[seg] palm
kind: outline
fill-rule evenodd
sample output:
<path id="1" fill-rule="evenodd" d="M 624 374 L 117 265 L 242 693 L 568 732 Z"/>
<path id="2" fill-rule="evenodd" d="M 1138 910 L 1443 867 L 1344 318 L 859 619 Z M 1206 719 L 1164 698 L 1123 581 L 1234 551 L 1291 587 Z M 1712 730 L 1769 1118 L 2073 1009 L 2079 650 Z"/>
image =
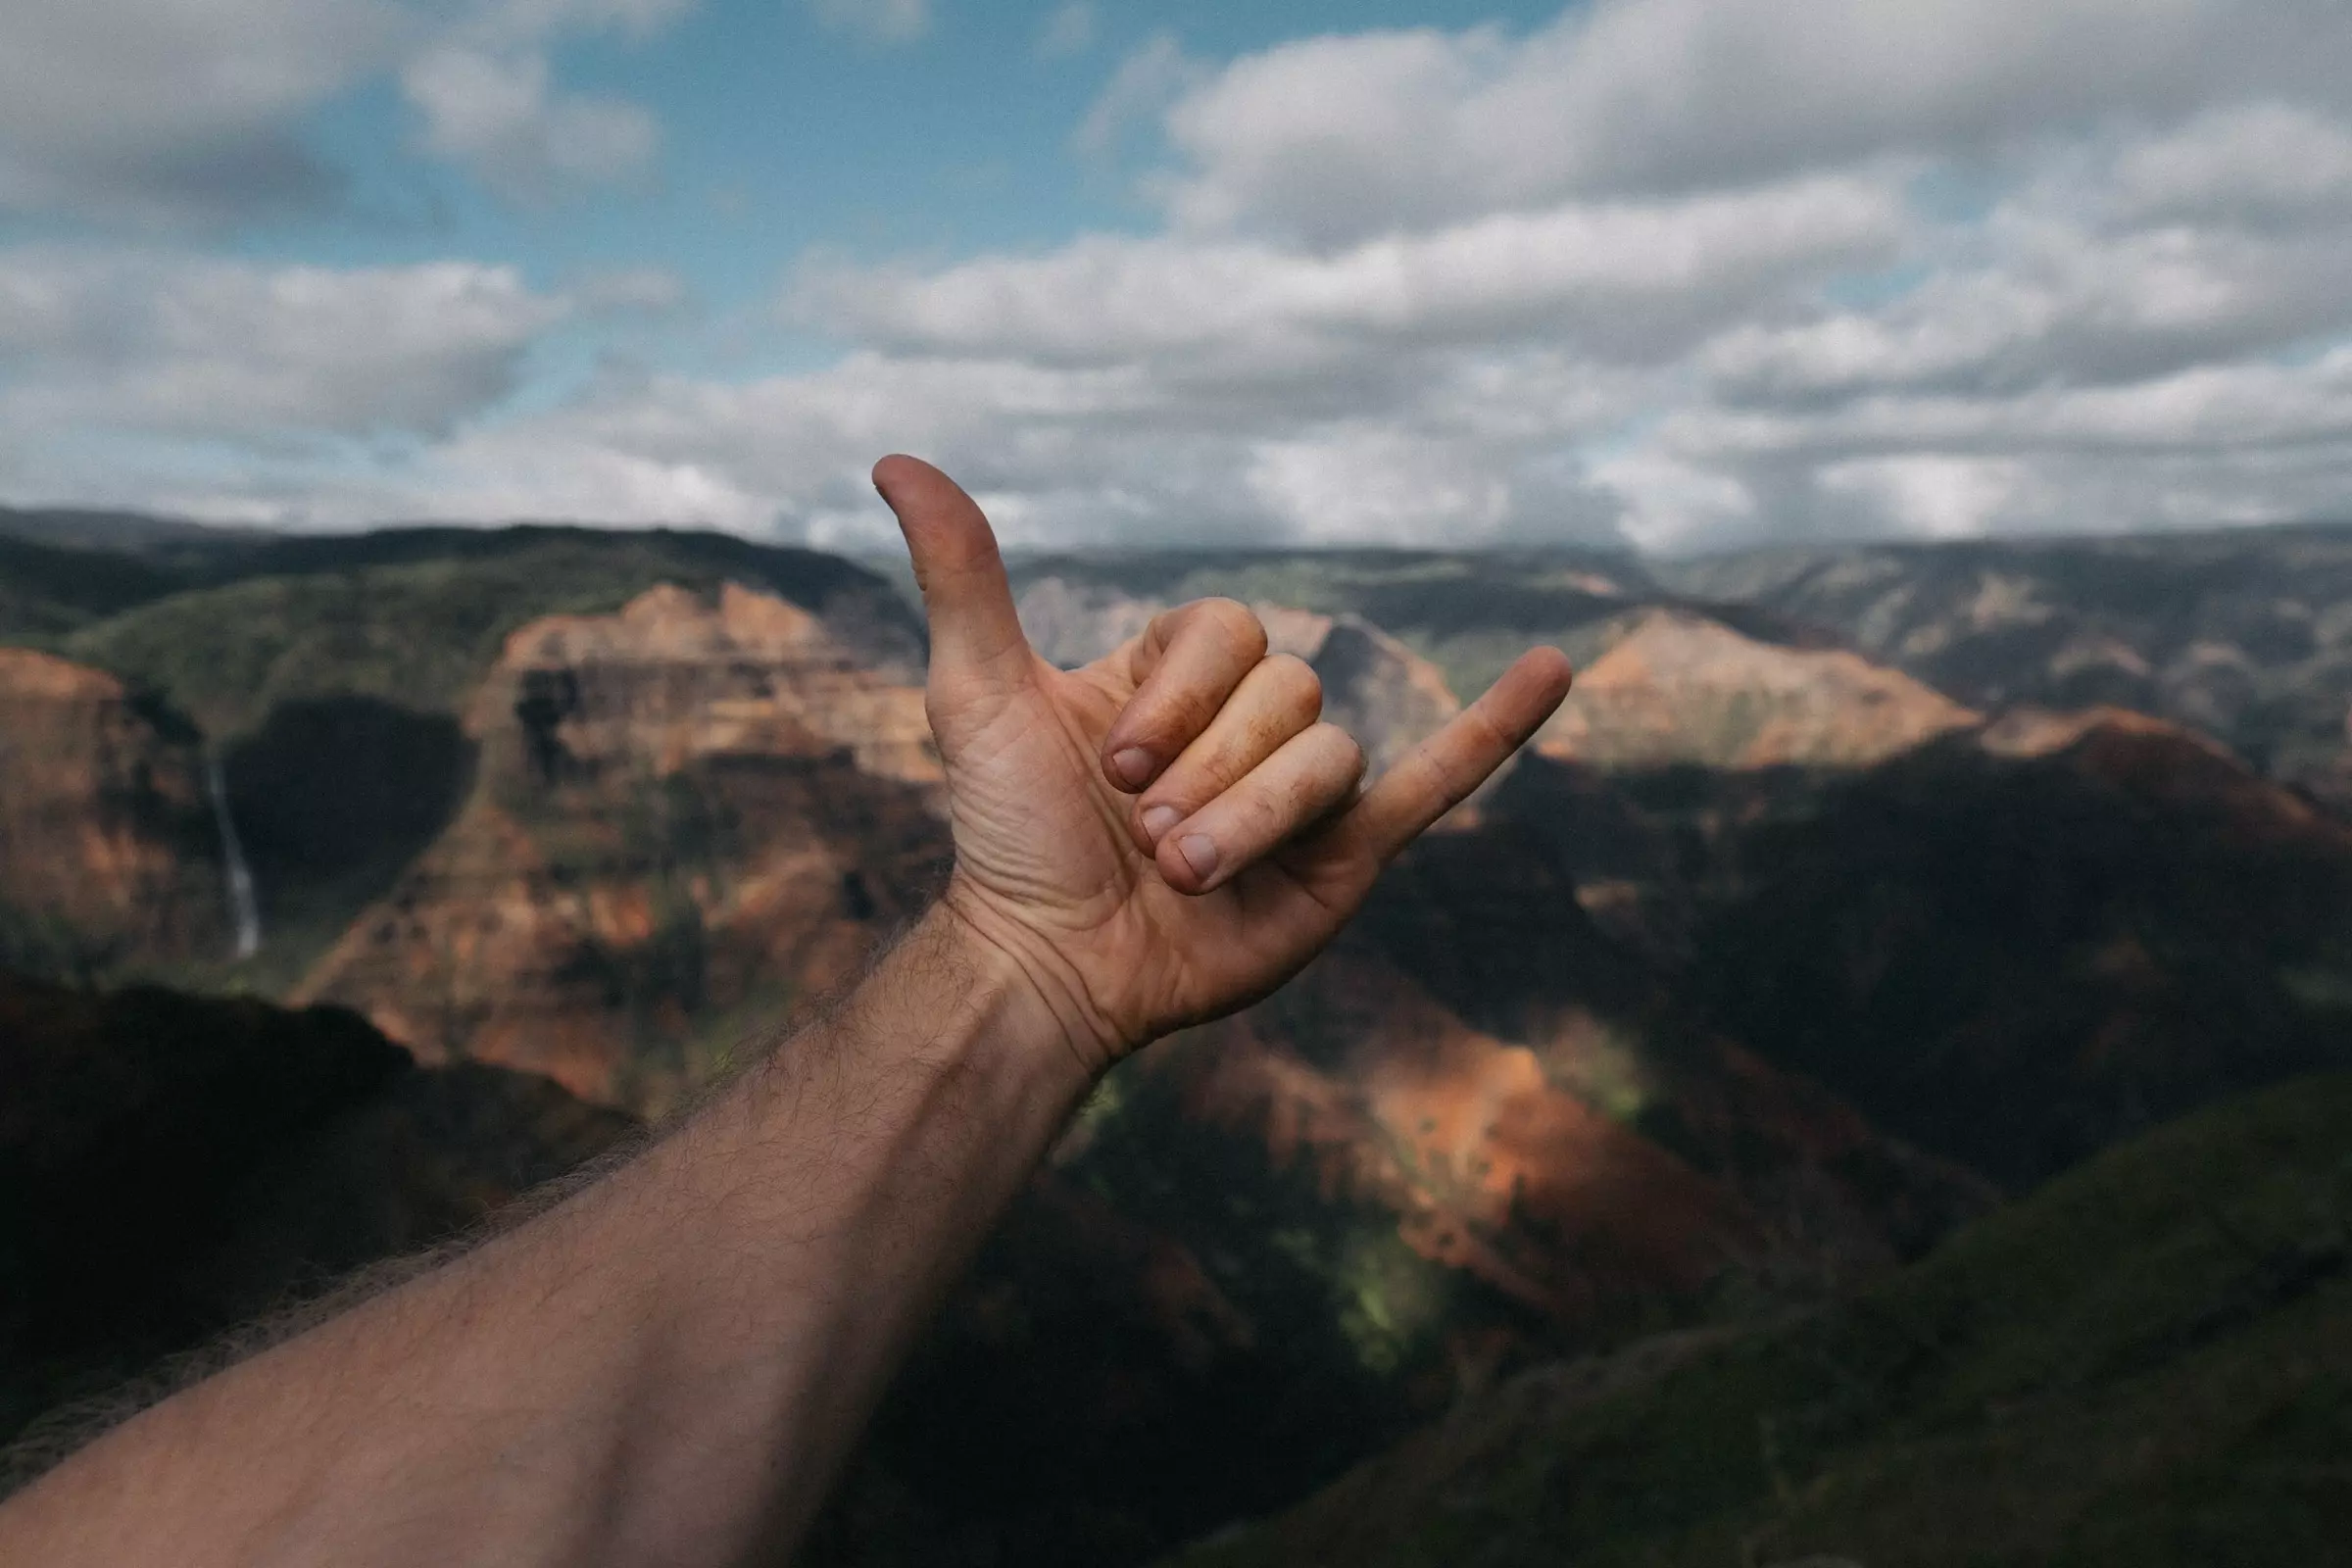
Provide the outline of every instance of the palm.
<path id="1" fill-rule="evenodd" d="M 1135 800 L 1107 782 L 1099 760 L 1105 736 L 1138 688 L 1128 671 L 1132 648 L 1124 648 L 1083 669 L 1064 673 L 1039 660 L 1030 689 L 975 711 L 934 707 L 951 783 L 958 870 L 975 891 L 1024 909 L 1083 970 L 1100 1005 L 1134 1038 L 1148 1036 L 1252 999 L 1282 981 L 1334 933 L 1362 893 L 1348 886 L 1348 861 L 1302 846 L 1258 863 L 1202 894 L 1173 889 L 1127 826 Z"/>
<path id="2" fill-rule="evenodd" d="M 1210 601 L 1162 617 L 1142 637 L 1079 671 L 1060 671 L 1036 656 L 1022 635 L 994 539 L 976 506 L 943 474 L 911 459 L 887 459 L 875 480 L 900 516 L 923 589 L 934 644 L 926 703 L 948 774 L 956 860 L 952 906 L 1069 995 L 1103 1060 L 1169 1029 L 1248 1004 L 1282 982 L 1332 937 L 1367 894 L 1381 864 L 1491 773 L 1556 707 L 1569 681 L 1557 652 L 1530 653 L 1485 696 L 1357 799 L 1362 755 L 1344 734 L 1315 720 L 1320 691 L 1297 661 L 1266 660 L 1263 631 L 1242 607 Z M 1122 757 L 1149 756 L 1149 776 L 1114 781 Z"/>

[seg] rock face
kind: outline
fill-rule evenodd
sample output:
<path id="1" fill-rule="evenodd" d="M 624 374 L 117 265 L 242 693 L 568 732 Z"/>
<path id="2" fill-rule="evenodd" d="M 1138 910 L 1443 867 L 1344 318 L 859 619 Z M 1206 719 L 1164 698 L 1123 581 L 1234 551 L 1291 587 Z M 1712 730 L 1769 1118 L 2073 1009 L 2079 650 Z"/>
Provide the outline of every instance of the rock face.
<path id="1" fill-rule="evenodd" d="M 1978 715 L 1909 677 L 1842 651 L 1804 651 L 1759 642 L 1712 619 L 1677 612 L 1651 612 L 1579 678 L 1569 698 L 1537 742 L 1545 754 L 1609 770 L 1656 769 L 1685 763 L 1726 771 L 1780 767 L 1856 767 L 1876 763 L 1939 734 L 1978 722 Z"/>
<path id="2" fill-rule="evenodd" d="M 478 1065 L 423 1070 L 355 1015 L 334 1008 L 293 1012 L 257 1003 L 203 1001 L 152 988 L 100 996 L 0 974 L 0 1441 L 47 1406 L 101 1391 L 348 1268 L 434 1242 L 482 1218 L 493 1206 L 603 1151 L 632 1127 L 627 1116 L 580 1103 L 548 1081 Z"/>
<path id="3" fill-rule="evenodd" d="M 1648 1339 L 1617 1352 L 1541 1368 L 1456 1405 L 1439 1422 L 1293 1510 L 1211 1537 L 1169 1560 L 1172 1568 L 1277 1568 L 1335 1563 L 1383 1568 L 1460 1562 L 1514 1568 L 1592 1561 L 1695 1568 L 1731 1562 L 1966 1565 L 2082 1560 L 2180 1568 L 2219 1561 L 2280 1568 L 2332 1559 L 2352 1514 L 2339 1472 L 2352 1413 L 2352 1274 L 2331 1196 L 2341 1188 L 2352 1075 L 2335 1073 L 2236 1100 L 2144 1136 L 1971 1228 L 1935 1255 L 1820 1310 Z"/>
<path id="4" fill-rule="evenodd" d="M 1788 1066 L 1836 1089 L 1898 1134 L 2023 1190 L 2121 1137 L 2235 1090 L 2352 1060 L 2352 830 L 2298 794 L 2265 780 L 2203 736 L 2133 712 L 2026 713 L 1923 748 L 1828 790 L 1809 817 L 1761 825 L 1730 847 L 1743 892 L 1700 933 L 1690 974 L 1734 1031 Z"/>
<path id="5" fill-rule="evenodd" d="M 0 960 L 44 972 L 88 976 L 227 957 L 232 938 L 219 834 L 200 745 L 192 729 L 160 706 L 139 702 L 113 676 L 34 651 L 0 648 Z"/>
<path id="6" fill-rule="evenodd" d="M 1868 656 L 1928 681 L 1963 702 L 1987 710 L 2025 703 L 2061 710 L 2109 705 L 2136 710 L 2214 735 L 2270 776 L 2340 792 L 2352 762 L 2344 722 L 2352 695 L 2352 529 L 2234 528 L 2206 534 L 1762 552 L 1661 566 L 1658 573 L 1679 590 L 1749 604 L 1835 633 Z"/>
<path id="7" fill-rule="evenodd" d="M 730 585 L 710 601 L 676 588 L 649 591 L 616 615 L 544 618 L 514 633 L 465 720 L 479 759 L 472 791 L 455 822 L 324 958 L 298 995 L 355 1005 L 428 1060 L 473 1057 L 545 1072 L 586 1097 L 657 1110 L 795 1005 L 848 977 L 878 935 L 916 907 L 945 865 L 939 772 L 916 689 L 877 678 L 835 642 L 817 617 L 779 599 Z"/>
<path id="8" fill-rule="evenodd" d="M 1172 601 L 1134 594 L 1108 585 L 1080 582 L 1061 575 L 1049 575 L 1019 588 L 1015 603 L 1025 633 L 1040 656 L 1062 668 L 1073 668 L 1095 661 L 1143 631 L 1152 618 L 1170 606 Z"/>

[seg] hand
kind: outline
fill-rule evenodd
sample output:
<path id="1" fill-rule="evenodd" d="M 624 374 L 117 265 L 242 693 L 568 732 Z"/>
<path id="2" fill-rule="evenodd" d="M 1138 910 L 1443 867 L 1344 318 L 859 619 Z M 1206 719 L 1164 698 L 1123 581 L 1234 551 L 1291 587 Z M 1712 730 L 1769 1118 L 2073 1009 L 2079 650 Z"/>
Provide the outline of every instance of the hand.
<path id="1" fill-rule="evenodd" d="M 1142 1042 L 1259 1000 L 1297 972 L 1359 907 L 1382 865 L 1481 783 L 1549 716 L 1571 685 L 1569 662 L 1556 649 L 1531 649 L 1481 698 L 1358 797 L 1364 758 L 1350 736 L 1319 718 L 1320 682 L 1300 660 L 1266 656 L 1266 634 L 1251 612 L 1230 600 L 1202 600 L 1159 615 L 1142 635 L 1091 665 L 1066 673 L 1038 657 L 1024 638 L 992 530 L 975 503 L 943 472 L 907 456 L 877 464 L 873 482 L 901 521 L 923 597 L 932 636 L 926 710 L 946 766 L 956 865 L 943 906 L 1020 966 L 1057 1016 L 1084 1070 L 1094 1074 Z"/>

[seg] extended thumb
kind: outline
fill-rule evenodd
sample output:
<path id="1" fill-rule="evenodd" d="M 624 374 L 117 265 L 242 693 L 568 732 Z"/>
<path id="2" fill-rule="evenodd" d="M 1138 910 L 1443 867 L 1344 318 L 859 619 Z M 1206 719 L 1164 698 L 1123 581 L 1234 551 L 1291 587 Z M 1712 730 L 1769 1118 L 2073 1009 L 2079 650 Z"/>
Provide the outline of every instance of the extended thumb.
<path id="1" fill-rule="evenodd" d="M 871 475 L 876 489 L 895 514 L 906 538 L 929 624 L 933 676 L 974 681 L 1026 679 L 1031 656 L 1017 616 L 1004 564 L 991 527 L 976 503 L 954 480 L 929 464 L 906 455 L 892 455 L 878 462 Z"/>

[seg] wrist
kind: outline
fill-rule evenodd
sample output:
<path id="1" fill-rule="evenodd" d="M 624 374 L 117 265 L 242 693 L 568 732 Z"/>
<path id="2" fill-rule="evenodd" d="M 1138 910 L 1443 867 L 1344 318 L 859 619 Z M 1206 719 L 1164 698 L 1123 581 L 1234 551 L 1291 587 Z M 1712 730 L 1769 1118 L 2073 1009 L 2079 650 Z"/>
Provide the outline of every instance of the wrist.
<path id="1" fill-rule="evenodd" d="M 1068 1061 L 1087 1089 L 1126 1052 L 1128 1044 L 1097 1004 L 1074 966 L 1023 922 L 1008 915 L 957 874 L 925 919 L 940 926 L 943 938 L 957 945 L 976 971 L 993 976 L 1016 993 L 1018 1008 L 1028 1015 L 1038 1045 Z"/>

